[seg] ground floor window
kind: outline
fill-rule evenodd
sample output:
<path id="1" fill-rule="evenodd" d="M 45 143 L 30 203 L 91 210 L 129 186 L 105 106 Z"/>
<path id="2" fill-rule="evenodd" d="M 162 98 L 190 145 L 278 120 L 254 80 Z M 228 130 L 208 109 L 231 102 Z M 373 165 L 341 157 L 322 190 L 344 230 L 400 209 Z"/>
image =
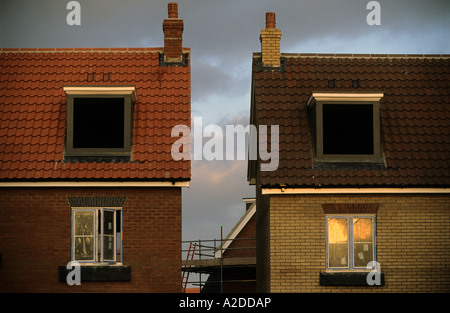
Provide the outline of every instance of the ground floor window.
<path id="1" fill-rule="evenodd" d="M 376 261 L 376 250 L 375 241 L 376 219 L 374 215 L 326 215 L 326 269 L 335 270 L 367 269 L 369 262 Z"/>
<path id="2" fill-rule="evenodd" d="M 71 240 L 72 244 L 71 251 L 71 260 L 86 263 L 122 263 L 122 208 L 86 208 L 72 208 L 72 223 Z"/>

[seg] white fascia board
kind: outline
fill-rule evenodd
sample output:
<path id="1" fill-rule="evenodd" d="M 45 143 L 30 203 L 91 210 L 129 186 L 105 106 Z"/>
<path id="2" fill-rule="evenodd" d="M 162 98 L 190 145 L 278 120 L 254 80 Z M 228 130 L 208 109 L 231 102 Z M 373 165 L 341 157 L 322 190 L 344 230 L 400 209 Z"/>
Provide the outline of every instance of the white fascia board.
<path id="1" fill-rule="evenodd" d="M 318 101 L 357 101 L 379 101 L 385 94 L 381 92 L 356 93 L 344 92 L 340 93 L 324 92 L 313 92 L 308 100 L 307 105 L 309 106 L 313 100 Z"/>
<path id="2" fill-rule="evenodd" d="M 137 99 L 137 95 L 135 86 L 63 86 L 63 89 L 66 95 L 131 95 L 134 103 Z"/>
<path id="3" fill-rule="evenodd" d="M 446 188 L 262 188 L 262 194 L 267 195 L 295 194 L 437 194 L 443 194 L 450 193 L 450 189 Z"/>
<path id="4" fill-rule="evenodd" d="M 53 182 L 49 181 L 47 182 L 0 182 L 0 188 L 5 187 L 189 187 L 189 182 L 185 181 L 176 182 L 162 181 L 152 181 L 148 182 L 132 181 L 122 181 L 113 182 L 91 181 L 55 181 Z"/>

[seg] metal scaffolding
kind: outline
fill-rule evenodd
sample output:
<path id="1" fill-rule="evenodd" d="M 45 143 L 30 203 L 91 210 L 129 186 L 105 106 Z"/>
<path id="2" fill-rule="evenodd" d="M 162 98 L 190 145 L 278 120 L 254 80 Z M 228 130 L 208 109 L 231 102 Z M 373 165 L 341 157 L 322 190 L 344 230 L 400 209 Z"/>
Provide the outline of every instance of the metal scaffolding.
<path id="1" fill-rule="evenodd" d="M 227 279 L 225 273 L 231 271 L 238 272 L 243 269 L 256 268 L 256 238 L 235 238 L 233 239 L 219 239 L 191 241 L 182 241 L 182 291 L 185 292 L 188 285 L 196 286 L 200 287 L 201 292 L 223 292 L 224 283 L 231 283 L 256 282 L 255 278 L 247 278 Z M 239 250 L 253 250 L 249 254 L 254 256 L 232 256 L 230 252 Z M 237 247 L 231 247 L 231 242 L 241 242 Z M 192 273 L 198 274 L 193 278 L 190 274 Z"/>

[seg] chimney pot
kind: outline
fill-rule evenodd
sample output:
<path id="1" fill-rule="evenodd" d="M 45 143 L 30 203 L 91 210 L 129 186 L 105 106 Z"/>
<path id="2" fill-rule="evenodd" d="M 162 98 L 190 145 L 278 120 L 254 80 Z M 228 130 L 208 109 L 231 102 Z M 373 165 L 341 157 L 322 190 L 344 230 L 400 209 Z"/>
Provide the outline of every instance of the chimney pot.
<path id="1" fill-rule="evenodd" d="M 266 15 L 266 28 L 269 28 L 274 29 L 276 26 L 276 21 L 275 12 L 267 12 Z"/>
<path id="2" fill-rule="evenodd" d="M 170 2 L 172 3 L 168 3 L 168 17 L 171 18 L 178 18 L 178 6 L 176 2 Z"/>

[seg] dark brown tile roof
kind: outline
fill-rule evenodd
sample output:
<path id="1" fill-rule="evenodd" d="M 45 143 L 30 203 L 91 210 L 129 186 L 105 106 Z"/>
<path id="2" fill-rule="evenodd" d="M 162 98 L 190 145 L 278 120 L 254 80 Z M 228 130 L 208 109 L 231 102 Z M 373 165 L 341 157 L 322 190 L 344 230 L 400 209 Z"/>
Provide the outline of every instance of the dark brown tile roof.
<path id="1" fill-rule="evenodd" d="M 281 185 L 302 187 L 377 186 L 449 186 L 450 179 L 450 55 L 358 55 L 282 54 L 282 69 L 277 71 L 263 70 L 260 66 L 260 53 L 255 53 L 253 59 L 253 78 L 252 105 L 255 109 L 251 123 L 263 125 L 280 125 L 280 161 L 278 169 L 274 171 L 258 172 L 260 186 L 274 186 Z M 312 93 L 319 91 L 349 92 L 358 91 L 382 91 L 384 95 L 380 102 L 381 141 L 385 166 L 330 165 L 316 166 L 313 161 L 310 122 L 308 118 L 307 102 Z M 360 85 L 357 89 L 353 87 L 352 80 L 359 80 Z M 328 80 L 335 80 L 335 86 L 330 88 Z"/>
<path id="2" fill-rule="evenodd" d="M 0 49 L 0 180 L 97 180 L 101 179 L 114 180 L 190 180 L 190 161 L 174 161 L 171 156 L 171 146 L 178 138 L 171 138 L 171 128 L 178 124 L 190 125 L 190 65 L 174 67 L 160 66 L 159 53 L 163 49 L 151 48 L 82 48 L 78 49 Z M 110 86 L 127 85 L 135 85 L 138 98 L 134 108 L 133 145 L 131 162 L 114 161 L 64 162 L 64 150 L 66 126 L 66 96 L 63 90 L 63 85 L 106 85 Z"/>

